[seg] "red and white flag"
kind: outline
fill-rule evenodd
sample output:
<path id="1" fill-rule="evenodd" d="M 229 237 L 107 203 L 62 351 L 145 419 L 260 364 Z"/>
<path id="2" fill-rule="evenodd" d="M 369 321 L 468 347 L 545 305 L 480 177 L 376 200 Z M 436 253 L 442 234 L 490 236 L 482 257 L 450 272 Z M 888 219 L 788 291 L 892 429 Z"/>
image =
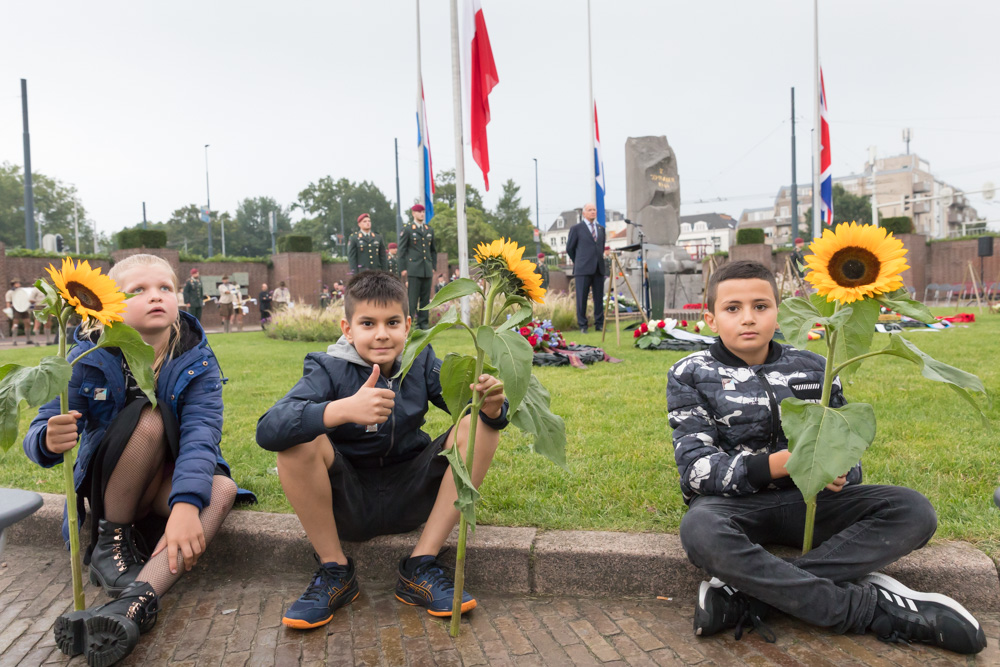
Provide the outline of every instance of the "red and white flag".
<path id="1" fill-rule="evenodd" d="M 486 190 L 489 190 L 488 174 L 490 170 L 486 127 L 490 120 L 490 113 L 488 96 L 499 80 L 481 5 L 480 0 L 465 0 L 463 44 L 463 57 L 468 95 L 470 122 L 469 135 L 473 158 L 482 170 Z"/>

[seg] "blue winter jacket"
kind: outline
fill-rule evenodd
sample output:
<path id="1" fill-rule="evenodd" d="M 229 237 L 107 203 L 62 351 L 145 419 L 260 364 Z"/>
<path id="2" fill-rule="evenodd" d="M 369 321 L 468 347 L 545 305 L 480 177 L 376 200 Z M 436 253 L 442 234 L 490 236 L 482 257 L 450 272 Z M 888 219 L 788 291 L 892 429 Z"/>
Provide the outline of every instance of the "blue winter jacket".
<path id="1" fill-rule="evenodd" d="M 223 421 L 222 380 L 220 368 L 197 319 L 185 312 L 180 312 L 193 339 L 199 341 L 165 362 L 157 381 L 156 396 L 160 409 L 171 408 L 179 426 L 179 450 L 172 479 L 172 490 L 169 501 L 171 507 L 178 502 L 185 502 L 202 509 L 210 503 L 213 476 L 217 464 L 229 472 L 229 467 L 221 453 L 220 444 Z M 69 408 L 84 415 L 77 422 L 80 437 L 74 474 L 75 485 L 79 492 L 91 459 L 101 442 L 106 430 L 125 405 L 126 385 L 118 349 L 101 348 L 89 354 L 74 366 L 69 386 Z M 61 412 L 57 397 L 42 407 L 29 427 L 23 445 L 28 457 L 43 467 L 51 467 L 61 462 L 63 457 L 49 452 L 44 445 L 49 418 Z M 78 327 L 74 334 L 76 344 L 67 356 L 70 362 L 95 346 L 95 341 L 81 335 Z M 252 493 L 241 490 L 237 501 L 255 501 Z"/>

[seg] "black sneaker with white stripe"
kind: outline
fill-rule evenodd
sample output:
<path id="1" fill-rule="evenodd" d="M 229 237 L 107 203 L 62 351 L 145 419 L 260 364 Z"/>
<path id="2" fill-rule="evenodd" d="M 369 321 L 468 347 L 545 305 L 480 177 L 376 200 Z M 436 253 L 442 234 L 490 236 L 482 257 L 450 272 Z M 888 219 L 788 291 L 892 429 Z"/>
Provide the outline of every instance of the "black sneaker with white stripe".
<path id="1" fill-rule="evenodd" d="M 695 609 L 694 620 L 694 631 L 697 636 L 706 637 L 728 629 L 736 629 L 735 637 L 738 641 L 746 628 L 748 632 L 756 629 L 766 642 L 773 643 L 777 640 L 774 634 L 761 620 L 769 607 L 714 577 L 709 581 L 704 581 L 700 583 L 698 602 Z"/>
<path id="2" fill-rule="evenodd" d="M 929 643 L 960 654 L 976 654 L 983 650 L 987 644 L 984 632 L 977 620 L 961 604 L 942 594 L 918 592 L 908 588 L 898 581 L 881 573 L 874 573 L 862 579 L 860 584 L 870 584 L 875 588 L 877 599 L 875 613 L 869 628 L 882 641 L 890 643 L 907 642 Z"/>

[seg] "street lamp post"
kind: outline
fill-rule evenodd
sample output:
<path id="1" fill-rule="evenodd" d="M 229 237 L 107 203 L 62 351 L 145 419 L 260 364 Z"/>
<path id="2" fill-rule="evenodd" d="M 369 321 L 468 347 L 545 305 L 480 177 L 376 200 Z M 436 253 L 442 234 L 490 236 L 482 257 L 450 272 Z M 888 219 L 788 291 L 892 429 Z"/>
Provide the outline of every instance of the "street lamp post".
<path id="1" fill-rule="evenodd" d="M 346 241 L 344 225 L 344 214 L 343 209 L 342 198 L 338 198 L 340 210 L 341 251 L 342 256 L 346 256 L 345 247 L 346 249 Z"/>
<path id="2" fill-rule="evenodd" d="M 208 157 L 208 152 L 209 144 L 204 144 L 205 152 L 206 178 L 206 220 L 208 235 L 208 255 L 209 257 L 213 256 L 213 247 L 211 225 L 210 217 L 211 213 L 209 180 Z"/>
<path id="3" fill-rule="evenodd" d="M 536 240 L 536 257 L 541 254 L 540 243 L 540 238 L 541 232 L 540 225 L 539 202 L 538 177 L 538 162 L 537 158 L 532 158 L 535 164 L 536 196 L 536 231 L 537 235 Z"/>

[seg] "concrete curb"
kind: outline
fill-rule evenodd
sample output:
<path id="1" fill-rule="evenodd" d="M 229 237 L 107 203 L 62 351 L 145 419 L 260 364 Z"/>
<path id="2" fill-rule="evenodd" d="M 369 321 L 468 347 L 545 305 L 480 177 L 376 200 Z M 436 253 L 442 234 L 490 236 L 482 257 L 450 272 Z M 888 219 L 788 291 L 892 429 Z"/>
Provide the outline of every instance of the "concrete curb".
<path id="1" fill-rule="evenodd" d="M 522 594 L 592 596 L 663 596 L 692 601 L 705 574 L 689 562 L 676 535 L 572 531 L 540 531 L 536 529 L 481 526 L 470 537 L 466 576 L 468 589 Z M 243 575 L 249 571 L 268 573 L 301 571 L 304 579 L 315 568 L 311 547 L 296 516 L 236 510 L 231 513 L 200 564 L 224 574 Z M 1000 611 L 1000 580 L 994 560 L 964 542 L 939 542 L 926 547 L 889 566 L 884 571 L 914 589 L 948 594 L 974 611 Z M 354 558 L 361 579 L 394 582 L 398 560 L 409 552 L 417 538 L 413 533 L 375 538 L 365 543 L 345 543 L 345 551 Z M 63 548 L 60 530 L 64 501 L 61 495 L 43 494 L 44 505 L 38 512 L 6 531 L 9 543 Z M 793 550 L 777 549 L 782 557 L 794 557 Z M 447 542 L 455 546 L 457 530 Z"/>

